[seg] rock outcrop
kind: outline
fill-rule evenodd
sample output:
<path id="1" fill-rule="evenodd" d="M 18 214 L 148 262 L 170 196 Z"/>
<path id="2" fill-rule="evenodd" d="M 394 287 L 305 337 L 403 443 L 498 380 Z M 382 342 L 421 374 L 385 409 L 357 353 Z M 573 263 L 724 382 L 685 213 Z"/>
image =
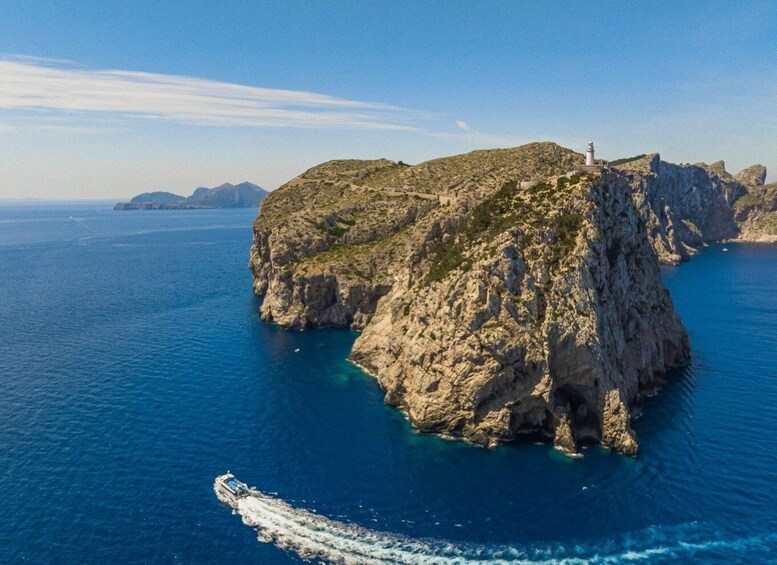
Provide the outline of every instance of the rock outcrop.
<path id="1" fill-rule="evenodd" d="M 755 164 L 739 172 L 734 178 L 743 185 L 751 187 L 755 187 L 764 185 L 767 174 L 767 169 L 763 165 Z"/>
<path id="2" fill-rule="evenodd" d="M 487 446 L 525 436 L 548 438 L 564 451 L 575 452 L 581 442 L 595 441 L 629 454 L 637 451 L 637 441 L 630 424 L 632 410 L 667 370 L 688 363 L 689 340 L 663 285 L 645 221 L 636 208 L 640 182 L 653 187 L 650 168 L 641 177 L 635 172 L 576 173 L 584 156 L 550 143 L 536 143 L 514 149 L 482 151 L 410 166 L 388 161 L 334 161 L 315 167 L 276 190 L 263 202 L 255 226 L 250 262 L 256 293 L 263 295 L 261 318 L 292 328 L 339 326 L 363 329 L 352 350 L 352 359 L 376 377 L 386 393 L 386 401 L 403 409 L 419 430 L 461 437 Z M 715 221 L 701 224 L 711 232 L 718 228 Z"/>
<path id="3" fill-rule="evenodd" d="M 765 184 L 767 169 L 760 165 L 752 165 L 735 176 L 747 189 L 747 193 L 737 200 L 733 206 L 734 216 L 739 228 L 738 240 L 757 242 L 777 242 L 777 183 Z"/>
<path id="4" fill-rule="evenodd" d="M 637 443 L 630 425 L 630 412 L 643 390 L 654 388 L 657 376 L 688 361 L 688 338 L 660 281 L 658 264 L 645 235 L 644 226 L 631 201 L 629 184 L 619 175 L 606 174 L 601 177 L 555 178 L 524 192 L 509 184 L 479 206 L 441 258 L 444 264 L 451 254 L 461 254 L 446 271 L 395 285 L 353 347 L 352 358 L 379 379 L 389 403 L 401 406 L 419 430 L 466 438 L 486 446 L 526 434 L 554 439 L 556 446 L 573 453 L 581 441 L 596 441 L 625 453 L 636 453 Z M 480 213 L 488 215 L 484 229 L 478 227 Z"/>
<path id="5" fill-rule="evenodd" d="M 767 170 L 761 165 L 753 165 L 733 176 L 726 171 L 723 161 L 707 164 L 703 163 L 679 165 L 662 161 L 657 153 L 614 162 L 614 166 L 626 176 L 632 186 L 633 199 L 641 216 L 645 219 L 649 239 L 660 261 L 667 264 L 676 264 L 689 259 L 703 244 L 732 239 L 743 241 L 777 241 L 777 220 L 772 203 L 773 185 L 764 186 Z"/>
<path id="6" fill-rule="evenodd" d="M 634 203 L 646 223 L 648 236 L 661 263 L 675 264 L 689 259 L 704 243 L 737 237 L 738 229 L 732 207 L 734 202 L 746 192 L 746 188 L 726 172 L 722 161 L 708 165 L 701 163 L 690 165 L 678 165 L 661 161 L 658 154 L 651 154 L 617 166 L 628 179 L 632 187 Z"/>

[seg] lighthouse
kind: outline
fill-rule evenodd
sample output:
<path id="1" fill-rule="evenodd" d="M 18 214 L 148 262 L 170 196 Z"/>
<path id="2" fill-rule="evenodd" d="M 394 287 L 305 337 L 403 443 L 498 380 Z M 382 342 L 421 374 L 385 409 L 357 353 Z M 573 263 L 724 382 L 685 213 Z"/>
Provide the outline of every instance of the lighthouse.
<path id="1" fill-rule="evenodd" d="M 595 166 L 594 151 L 594 146 L 592 141 L 589 141 L 588 146 L 586 151 L 586 155 L 585 166 Z"/>

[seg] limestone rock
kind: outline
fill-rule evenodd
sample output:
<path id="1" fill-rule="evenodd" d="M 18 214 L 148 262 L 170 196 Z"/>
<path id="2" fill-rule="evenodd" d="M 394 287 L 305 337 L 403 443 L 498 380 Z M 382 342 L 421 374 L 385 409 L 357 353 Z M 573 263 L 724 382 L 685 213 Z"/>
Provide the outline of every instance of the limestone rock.
<path id="1" fill-rule="evenodd" d="M 746 186 L 753 187 L 764 185 L 767 174 L 767 169 L 763 165 L 755 164 L 739 172 L 735 177 L 736 180 Z"/>
<path id="2" fill-rule="evenodd" d="M 733 196 L 737 187 L 723 187 L 718 175 L 700 167 L 665 172 L 657 155 L 626 171 L 578 174 L 584 156 L 550 143 L 536 143 L 513 149 L 481 151 L 409 166 L 389 161 L 331 161 L 305 172 L 268 196 L 255 223 L 250 263 L 256 293 L 263 295 L 262 318 L 288 327 L 345 326 L 363 330 L 352 351 L 352 359 L 377 378 L 390 404 L 400 407 L 419 430 L 464 438 L 485 446 L 524 437 L 548 438 L 565 451 L 575 451 L 581 442 L 595 441 L 631 455 L 638 447 L 629 421 L 643 390 L 654 388 L 657 377 L 689 360 L 688 337 L 660 280 L 654 238 L 685 229 L 675 245 L 737 229 L 732 220 L 704 213 L 705 206 Z M 697 180 L 712 183 L 685 199 L 683 213 L 676 215 L 656 193 Z M 682 223 L 686 216 L 698 219 L 695 229 Z"/>
<path id="3" fill-rule="evenodd" d="M 774 184 L 764 185 L 767 173 L 766 168 L 761 165 L 752 165 L 732 177 L 726 170 L 722 160 L 709 165 L 704 163 L 678 165 L 661 161 L 658 153 L 619 161 L 617 167 L 629 179 L 635 204 L 646 223 L 648 236 L 661 263 L 674 264 L 688 260 L 703 244 L 731 239 L 754 242 L 777 242 L 777 190 Z"/>
<path id="4" fill-rule="evenodd" d="M 647 227 L 647 233 L 653 247 L 661 262 L 673 264 L 688 260 L 704 243 L 737 237 L 739 231 L 732 207 L 735 201 L 747 193 L 747 188 L 726 172 L 722 160 L 712 164 L 678 165 L 661 161 L 659 154 L 651 154 L 619 166 L 631 185 L 634 202 Z"/>
<path id="5" fill-rule="evenodd" d="M 765 185 L 752 185 L 749 189 L 749 193 L 745 195 L 735 202 L 733 208 L 740 230 L 739 240 L 758 242 L 777 242 L 777 183 Z"/>
<path id="6" fill-rule="evenodd" d="M 374 316 L 354 345 L 351 358 L 378 378 L 388 402 L 402 408 L 419 430 L 464 438 L 484 446 L 525 436 L 551 438 L 560 449 L 574 452 L 582 441 L 595 441 L 628 454 L 636 453 L 638 443 L 630 425 L 631 409 L 640 401 L 640 391 L 654 387 L 656 377 L 689 361 L 688 337 L 661 282 L 657 261 L 646 236 L 644 224 L 632 204 L 629 183 L 619 174 L 607 174 L 565 183 L 566 177 L 550 179 L 538 193 L 507 187 L 479 205 L 496 214 L 482 232 L 478 228 L 478 209 L 458 236 L 457 244 L 463 255 L 447 272 L 397 285 L 379 304 Z M 440 259 L 445 264 L 452 252 L 448 248 Z"/>

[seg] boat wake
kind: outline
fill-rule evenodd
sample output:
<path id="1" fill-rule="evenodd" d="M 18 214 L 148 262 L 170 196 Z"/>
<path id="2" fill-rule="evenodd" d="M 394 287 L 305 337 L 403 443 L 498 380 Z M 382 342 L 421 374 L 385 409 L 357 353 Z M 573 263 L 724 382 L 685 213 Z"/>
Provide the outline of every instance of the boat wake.
<path id="1" fill-rule="evenodd" d="M 234 506 L 244 523 L 257 529 L 259 541 L 272 543 L 281 549 L 295 554 L 306 561 L 320 560 L 328 563 L 348 565 L 399 564 L 424 564 L 443 565 L 489 563 L 502 564 L 602 564 L 629 561 L 660 561 L 691 557 L 708 560 L 726 560 L 736 556 L 753 558 L 759 555 L 768 556 L 777 552 L 777 534 L 750 537 L 728 538 L 699 523 L 691 523 L 668 528 L 656 527 L 595 543 L 550 544 L 534 547 L 523 547 L 452 543 L 439 540 L 421 539 L 371 530 L 360 526 L 330 519 L 305 509 L 294 507 L 284 501 L 253 490 L 250 495 L 238 499 Z"/>

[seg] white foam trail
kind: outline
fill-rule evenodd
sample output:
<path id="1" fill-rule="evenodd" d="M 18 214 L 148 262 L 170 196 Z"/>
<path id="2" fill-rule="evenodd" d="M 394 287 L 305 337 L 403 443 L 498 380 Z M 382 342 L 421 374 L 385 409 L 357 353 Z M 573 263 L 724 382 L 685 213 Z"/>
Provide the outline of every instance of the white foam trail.
<path id="1" fill-rule="evenodd" d="M 292 552 L 307 561 L 322 560 L 327 563 L 346 565 L 420 564 L 453 565 L 492 563 L 497 565 L 546 564 L 576 565 L 650 561 L 660 558 L 692 557 L 711 552 L 743 556 L 758 552 L 768 555 L 777 552 L 777 534 L 729 539 L 715 539 L 705 527 L 695 523 L 666 528 L 652 528 L 614 540 L 609 540 L 596 544 L 541 546 L 530 548 L 449 543 L 444 541 L 420 539 L 375 531 L 356 525 L 330 519 L 308 510 L 294 507 L 279 499 L 255 491 L 252 495 L 239 499 L 236 508 L 244 523 L 257 529 L 260 541 L 274 543 L 278 548 Z"/>
<path id="2" fill-rule="evenodd" d="M 467 563 L 463 556 L 456 555 L 455 547 L 452 555 L 438 554 L 440 549 L 420 540 L 406 539 L 400 536 L 382 534 L 361 527 L 332 520 L 305 510 L 294 508 L 282 501 L 266 497 L 248 497 L 239 500 L 237 511 L 243 518 L 244 523 L 257 528 L 260 537 L 272 542 L 282 549 L 292 551 L 304 559 L 323 559 L 331 563 L 375 565 L 385 564 L 444 563 Z"/>

